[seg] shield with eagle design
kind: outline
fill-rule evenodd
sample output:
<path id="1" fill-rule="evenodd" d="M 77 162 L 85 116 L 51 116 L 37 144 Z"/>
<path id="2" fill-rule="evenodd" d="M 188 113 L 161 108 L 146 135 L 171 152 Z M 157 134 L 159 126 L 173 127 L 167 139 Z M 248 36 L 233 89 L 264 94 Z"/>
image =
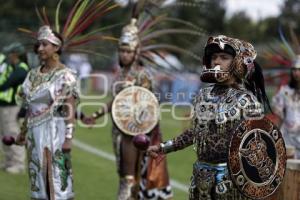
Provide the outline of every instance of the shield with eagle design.
<path id="1" fill-rule="evenodd" d="M 112 105 L 112 117 L 114 122 L 120 130 L 126 134 L 134 136 L 140 134 L 147 134 L 157 125 L 159 117 L 159 104 L 157 99 L 153 93 L 147 89 L 139 86 L 131 86 L 121 91 L 115 98 Z"/>
<path id="2" fill-rule="evenodd" d="M 234 131 L 230 144 L 228 164 L 230 175 L 234 183 L 241 193 L 252 199 L 264 199 L 272 195 L 278 188 L 284 177 L 286 164 L 286 151 L 284 141 L 281 133 L 275 125 L 271 121 L 266 118 L 263 118 L 259 120 L 243 120 Z"/>

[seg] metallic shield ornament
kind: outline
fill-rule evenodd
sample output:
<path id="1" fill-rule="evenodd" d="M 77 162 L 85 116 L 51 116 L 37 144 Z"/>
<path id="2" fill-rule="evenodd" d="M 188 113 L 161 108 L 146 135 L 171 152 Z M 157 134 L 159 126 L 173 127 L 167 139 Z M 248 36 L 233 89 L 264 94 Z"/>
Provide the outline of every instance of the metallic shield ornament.
<path id="1" fill-rule="evenodd" d="M 281 133 L 278 128 L 273 125 L 274 124 L 266 118 L 258 120 L 243 120 L 234 131 L 230 145 L 228 163 L 230 175 L 234 183 L 241 193 L 252 199 L 265 199 L 274 193 L 278 188 L 284 177 L 286 165 L 286 151 L 284 141 Z"/>
<path id="2" fill-rule="evenodd" d="M 139 86 L 131 86 L 121 91 L 115 98 L 112 105 L 112 117 L 114 122 L 120 130 L 126 134 L 134 136 L 140 134 L 146 134 L 150 132 L 157 124 L 159 119 L 159 104 L 157 99 L 153 93 L 147 89 Z"/>

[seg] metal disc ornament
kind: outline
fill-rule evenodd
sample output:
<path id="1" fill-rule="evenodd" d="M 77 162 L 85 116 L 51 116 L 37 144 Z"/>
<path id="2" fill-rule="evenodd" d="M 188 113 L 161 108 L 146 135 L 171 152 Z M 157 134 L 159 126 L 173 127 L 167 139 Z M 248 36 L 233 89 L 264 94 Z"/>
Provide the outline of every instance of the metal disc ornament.
<path id="1" fill-rule="evenodd" d="M 126 134 L 134 136 L 140 134 L 146 134 L 150 132 L 157 124 L 159 119 L 159 104 L 157 99 L 153 93 L 147 89 L 142 87 L 136 86 L 131 86 L 121 91 L 115 98 L 112 105 L 112 117 L 114 122 L 120 130 Z"/>

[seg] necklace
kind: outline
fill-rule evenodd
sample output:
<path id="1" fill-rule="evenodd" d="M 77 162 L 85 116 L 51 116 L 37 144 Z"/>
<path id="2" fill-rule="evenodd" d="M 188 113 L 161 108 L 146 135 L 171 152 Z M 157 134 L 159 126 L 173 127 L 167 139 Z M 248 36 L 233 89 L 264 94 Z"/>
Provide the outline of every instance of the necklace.
<path id="1" fill-rule="evenodd" d="M 37 87 L 46 82 L 50 81 L 53 76 L 55 73 L 59 68 L 57 68 L 57 67 L 50 71 L 46 73 L 41 73 L 41 68 L 43 67 L 40 67 L 36 69 L 34 73 L 32 73 L 31 77 L 30 75 L 30 80 L 32 84 L 31 91 L 35 90 Z"/>

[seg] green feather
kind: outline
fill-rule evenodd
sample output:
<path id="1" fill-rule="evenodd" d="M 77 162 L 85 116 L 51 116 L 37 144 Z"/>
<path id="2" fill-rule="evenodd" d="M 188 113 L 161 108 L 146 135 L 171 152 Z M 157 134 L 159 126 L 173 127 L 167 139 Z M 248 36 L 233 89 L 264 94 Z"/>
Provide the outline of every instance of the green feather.
<path id="1" fill-rule="evenodd" d="M 60 32 L 60 28 L 59 17 L 60 7 L 63 0 L 60 0 L 56 8 L 55 17 L 55 24 L 56 30 L 59 34 Z"/>
<path id="2" fill-rule="evenodd" d="M 78 21 L 84 12 L 89 2 L 89 0 L 83 0 L 81 4 L 76 11 L 74 17 L 73 17 L 67 30 L 66 31 L 65 37 L 66 37 L 72 32 L 76 25 Z"/>

